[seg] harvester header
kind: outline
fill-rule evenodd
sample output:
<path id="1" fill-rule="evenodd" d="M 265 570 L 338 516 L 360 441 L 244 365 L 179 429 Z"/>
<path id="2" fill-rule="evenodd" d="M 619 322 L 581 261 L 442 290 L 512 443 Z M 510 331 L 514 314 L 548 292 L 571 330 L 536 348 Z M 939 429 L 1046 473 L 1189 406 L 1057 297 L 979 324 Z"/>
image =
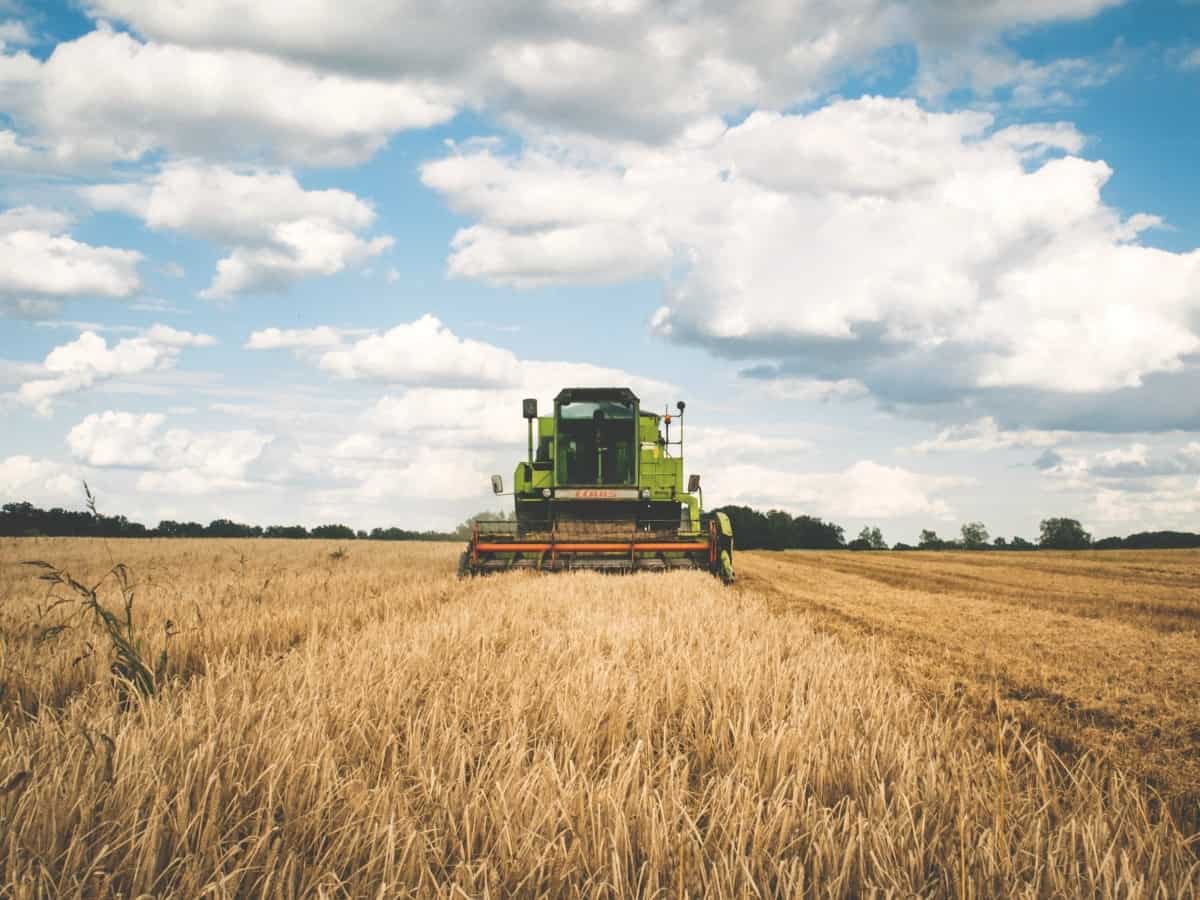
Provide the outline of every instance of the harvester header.
<path id="1" fill-rule="evenodd" d="M 528 458 L 516 465 L 513 480 L 515 519 L 477 520 L 459 566 L 460 575 L 481 574 L 520 568 L 554 571 L 585 569 L 618 572 L 701 568 L 732 582 L 733 534 L 725 514 L 704 515 L 699 475 L 692 474 L 684 487 L 683 420 L 686 405 L 680 400 L 674 413 L 642 411 L 638 397 L 628 388 L 604 388 L 565 388 L 555 397 L 552 414 L 539 417 L 537 399 L 523 400 L 522 413 L 527 422 Z M 505 494 L 501 475 L 493 475 L 492 486 L 495 494 Z"/>

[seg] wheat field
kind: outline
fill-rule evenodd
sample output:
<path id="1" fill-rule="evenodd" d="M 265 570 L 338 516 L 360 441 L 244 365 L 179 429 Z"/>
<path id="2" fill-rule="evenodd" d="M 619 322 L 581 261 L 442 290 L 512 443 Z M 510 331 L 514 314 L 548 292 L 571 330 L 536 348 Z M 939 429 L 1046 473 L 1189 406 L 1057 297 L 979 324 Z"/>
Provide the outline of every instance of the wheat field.
<path id="1" fill-rule="evenodd" d="M 741 554 L 741 583 L 731 590 L 700 572 L 622 577 L 521 574 L 458 582 L 453 575 L 457 545 L 300 541 L 111 541 L 27 539 L 0 544 L 0 712 L 0 891 L 4 896 L 339 897 L 997 897 L 1186 897 L 1200 894 L 1200 844 L 1187 813 L 1195 785 L 1187 744 L 1196 656 L 1196 555 L 1121 555 L 1124 581 L 1062 557 L 1063 577 L 1028 567 L 1056 560 L 995 554 L 971 572 L 972 556 Z M 1068 741 L 1045 696 L 1106 709 L 1128 702 L 1128 729 L 1116 718 Z M 130 568 L 126 596 L 113 576 L 86 594 L 118 562 Z M 1025 695 L 1041 659 L 1044 696 Z M 53 563 L 55 571 L 19 565 L 29 558 Z"/>

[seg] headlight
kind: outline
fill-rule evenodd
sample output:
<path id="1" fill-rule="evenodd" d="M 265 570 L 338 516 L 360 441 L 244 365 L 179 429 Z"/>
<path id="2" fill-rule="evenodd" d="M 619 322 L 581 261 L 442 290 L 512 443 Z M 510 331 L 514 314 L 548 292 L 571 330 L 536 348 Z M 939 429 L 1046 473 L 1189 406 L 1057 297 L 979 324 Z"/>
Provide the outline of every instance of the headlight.
<path id="1" fill-rule="evenodd" d="M 542 496 L 548 499 L 551 497 L 552 493 L 551 489 L 547 488 L 542 488 Z"/>

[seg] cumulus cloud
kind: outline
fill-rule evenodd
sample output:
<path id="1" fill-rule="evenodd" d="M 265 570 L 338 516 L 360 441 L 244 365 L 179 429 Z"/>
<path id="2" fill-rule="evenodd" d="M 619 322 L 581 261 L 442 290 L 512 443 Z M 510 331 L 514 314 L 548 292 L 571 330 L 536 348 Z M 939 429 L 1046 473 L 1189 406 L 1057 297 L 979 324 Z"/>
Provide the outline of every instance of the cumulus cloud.
<path id="1" fill-rule="evenodd" d="M 488 483 L 488 474 L 480 465 L 480 454 L 463 448 L 421 447 L 398 451 L 378 447 L 369 449 L 355 440 L 337 445 L 327 469 L 335 479 L 351 482 L 354 496 L 368 502 L 399 498 L 458 500 L 478 496 Z"/>
<path id="2" fill-rule="evenodd" d="M 522 359 L 508 349 L 458 335 L 431 314 L 385 331 L 356 337 L 332 328 L 254 331 L 245 346 L 255 349 L 291 349 L 298 358 L 342 379 L 389 386 L 334 442 L 309 441 L 284 464 L 308 477 L 330 476 L 347 483 L 350 496 L 369 503 L 396 496 L 461 498 L 480 497 L 488 484 L 484 464 L 508 469 L 525 444 L 525 433 L 519 418 L 523 398 L 537 397 L 543 411 L 549 409 L 554 394 L 563 386 L 629 386 L 651 407 L 667 400 L 675 389 L 670 384 L 617 369 L 585 363 Z M 338 347 L 326 349 L 333 336 L 342 339 Z"/>
<path id="3" fill-rule="evenodd" d="M 911 448 L 914 453 L 922 454 L 953 451 L 982 452 L 1001 449 L 1022 448 L 1049 448 L 1071 439 L 1073 435 L 1067 431 L 1053 431 L 1033 429 L 1002 429 L 993 417 L 987 416 L 974 422 L 950 426 L 940 431 L 935 438 L 920 442 Z"/>
<path id="4" fill-rule="evenodd" d="M 336 189 L 305 191 L 290 172 L 255 168 L 237 169 L 191 161 L 167 164 L 157 175 L 143 182 L 96 185 L 83 189 L 84 195 L 96 209 L 119 211 L 138 217 L 153 229 L 168 229 L 194 235 L 231 248 L 230 254 L 218 262 L 216 276 L 202 296 L 221 299 L 247 292 L 280 290 L 305 277 L 333 274 L 380 253 L 392 245 L 391 237 L 360 237 L 373 223 L 376 215 L 368 203 L 351 193 Z"/>
<path id="5" fill-rule="evenodd" d="M 281 329 L 273 327 L 253 332 L 245 345 L 246 349 L 259 350 L 327 348 L 340 345 L 343 339 L 344 331 L 326 326 L 321 326 L 311 329 Z"/>
<path id="6" fill-rule="evenodd" d="M 90 330 L 85 331 L 73 341 L 54 347 L 47 355 L 40 369 L 45 377 L 32 378 L 21 384 L 16 394 L 18 402 L 34 408 L 40 415 L 49 415 L 55 400 L 61 395 L 86 389 L 101 381 L 172 368 L 183 348 L 207 346 L 216 343 L 212 336 L 178 330 L 158 323 L 136 337 L 122 339 L 110 347 L 105 338 Z"/>
<path id="7" fill-rule="evenodd" d="M 869 395 L 869 389 L 860 381 L 854 378 L 828 379 L 780 376 L 776 367 L 768 366 L 745 370 L 741 374 L 754 380 L 755 387 L 762 390 L 770 397 L 781 400 L 798 400 L 827 402 L 855 400 Z"/>
<path id="8" fill-rule="evenodd" d="M 526 282 L 574 279 L 574 264 L 546 255 L 531 269 L 528 242 L 592 226 L 654 235 L 674 261 L 664 304 L 650 322 L 656 333 L 732 357 L 762 360 L 754 373 L 831 382 L 859 382 L 891 401 L 909 402 L 1019 389 L 1083 395 L 1139 387 L 1154 374 L 1182 372 L 1200 347 L 1194 324 L 1200 305 L 1200 251 L 1173 253 L 1143 245 L 1138 234 L 1160 223 L 1152 215 L 1123 218 L 1100 198 L 1111 171 L 1105 163 L 1079 157 L 1084 140 L 1069 124 L 1025 125 L 998 129 L 984 112 L 930 113 L 910 100 L 869 97 L 833 103 L 807 115 L 755 112 L 739 124 L 663 148 L 624 148 L 601 160 L 535 149 L 507 158 L 488 148 L 424 168 L 425 182 L 481 221 L 452 247 L 449 269 L 506 282 L 516 270 Z M 612 242 L 607 276 L 638 278 L 647 270 L 640 254 Z M 541 215 L 527 198 L 554 194 Z M 576 213 L 569 199 L 577 187 L 582 200 Z"/>
<path id="9" fill-rule="evenodd" d="M 721 4 L 687 7 L 637 2 L 601 3 L 548 0 L 500 4 L 390 2 L 311 2 L 300 7 L 282 0 L 205 0 L 182 7 L 142 0 L 96 0 L 93 13 L 126 21 L 153 41 L 204 49 L 260 53 L 353 78 L 428 79 L 459 88 L 467 97 L 522 124 L 564 131 L 659 140 L 681 133 L 697 121 L 752 107 L 782 108 L 808 97 L 834 73 L 869 60 L 879 50 L 900 43 L 942 47 L 973 45 L 1014 26 L 1089 16 L 1116 0 L 1076 0 L 948 4 L 931 0 L 898 6 L 886 0 L 854 0 L 845 3 Z"/>
<path id="10" fill-rule="evenodd" d="M 1172 446 L 1162 441 L 1156 447 L 1145 441 L 1134 441 L 1129 444 L 1096 451 L 1066 450 L 1038 458 L 1035 464 L 1052 490 L 1079 497 L 1091 520 L 1115 528 L 1141 527 L 1194 529 L 1195 518 L 1200 512 L 1200 442 L 1193 441 Z"/>
<path id="11" fill-rule="evenodd" d="M 433 384 L 449 387 L 484 385 L 497 386 L 514 384 L 519 374 L 519 363 L 513 352 L 479 341 L 458 337 L 434 316 L 427 314 L 413 322 L 398 325 L 383 333 L 367 336 L 343 349 L 330 350 L 320 357 L 320 368 L 339 377 L 418 385 Z"/>
<path id="12" fill-rule="evenodd" d="M 133 294 L 140 288 L 137 266 L 142 257 L 135 251 L 87 244 L 76 240 L 65 233 L 72 219 L 62 212 L 27 206 L 0 211 L 0 313 L 15 317 L 38 318 L 56 314 L 64 298 L 93 296 L 123 299 Z"/>
<path id="13" fill-rule="evenodd" d="M 944 519 L 953 518 L 953 510 L 942 495 L 948 490 L 972 483 L 968 478 L 929 475 L 868 460 L 861 460 L 838 472 L 801 472 L 762 465 L 736 463 L 724 466 L 709 475 L 705 494 L 719 504 L 734 503 L 764 506 L 781 506 L 788 509 L 833 518 L 891 519 L 917 515 L 930 515 Z"/>
<path id="14" fill-rule="evenodd" d="M 1076 479 L 1083 477 L 1108 480 L 1145 479 L 1200 475 L 1200 442 L 1192 442 L 1169 451 L 1157 452 L 1148 443 L 1136 441 L 1128 445 L 1090 454 L 1082 452 L 1060 455 L 1049 465 L 1042 467 L 1048 474 L 1066 476 Z"/>
<path id="15" fill-rule="evenodd" d="M 470 396 L 461 389 L 502 389 L 540 393 L 548 385 L 596 386 L 626 385 L 638 392 L 669 392 L 670 385 L 616 369 L 584 363 L 544 360 L 521 360 L 509 349 L 482 341 L 458 336 L 435 316 L 427 313 L 411 323 L 402 323 L 384 332 L 370 333 L 355 340 L 345 331 L 326 327 L 286 330 L 270 328 L 252 333 L 245 344 L 250 349 L 290 349 L 302 351 L 305 359 L 312 359 L 324 371 L 338 378 L 398 385 L 456 390 L 460 399 Z M 315 356 L 307 351 L 329 347 Z"/>
<path id="16" fill-rule="evenodd" d="M 67 496 L 79 490 L 80 481 L 62 465 L 54 461 L 38 459 L 25 455 L 14 455 L 0 460 L 0 497 L 11 500 L 32 500 Z"/>
<path id="17" fill-rule="evenodd" d="M 215 158 L 267 156 L 309 164 L 342 165 L 360 162 L 375 152 L 393 132 L 442 123 L 453 116 L 458 99 L 456 90 L 402 77 L 380 78 L 327 72 L 247 50 L 195 49 L 160 43 L 146 43 L 102 24 L 76 40 L 59 43 L 44 63 L 22 52 L 0 59 L 0 95 L 6 110 L 45 145 L 46 163 L 59 165 L 139 159 L 159 147 L 185 155 L 200 154 Z"/>
<path id="18" fill-rule="evenodd" d="M 1021 58 L 1011 51 L 992 43 L 984 43 L 973 47 L 941 48 L 924 58 L 915 86 L 918 94 L 927 100 L 941 100 L 952 91 L 967 89 L 983 100 L 1003 101 L 1008 107 L 1067 107 L 1075 105 L 1081 90 L 1100 86 L 1121 72 L 1122 63 L 1115 49 L 1101 58 L 1062 58 L 1043 63 Z"/>
<path id="19" fill-rule="evenodd" d="M 274 436 L 249 430 L 221 432 L 197 432 L 181 428 L 164 428 L 165 415 L 106 411 L 89 415 L 71 429 L 67 437 L 67 444 L 75 458 L 93 467 L 116 467 L 143 470 L 136 483 L 138 491 L 186 494 L 198 494 L 221 490 L 247 487 L 247 468 L 258 459 Z"/>

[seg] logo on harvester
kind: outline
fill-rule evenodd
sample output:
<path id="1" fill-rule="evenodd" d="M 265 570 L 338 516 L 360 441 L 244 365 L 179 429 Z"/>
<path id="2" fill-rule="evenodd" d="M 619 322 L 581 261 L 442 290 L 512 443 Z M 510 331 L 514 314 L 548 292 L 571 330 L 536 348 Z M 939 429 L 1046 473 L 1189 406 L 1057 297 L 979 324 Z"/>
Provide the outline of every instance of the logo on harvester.
<path id="1" fill-rule="evenodd" d="M 599 488 L 558 488 L 555 493 L 557 499 L 601 499 L 605 500 L 622 499 L 637 499 L 639 491 L 635 488 L 629 489 Z"/>

